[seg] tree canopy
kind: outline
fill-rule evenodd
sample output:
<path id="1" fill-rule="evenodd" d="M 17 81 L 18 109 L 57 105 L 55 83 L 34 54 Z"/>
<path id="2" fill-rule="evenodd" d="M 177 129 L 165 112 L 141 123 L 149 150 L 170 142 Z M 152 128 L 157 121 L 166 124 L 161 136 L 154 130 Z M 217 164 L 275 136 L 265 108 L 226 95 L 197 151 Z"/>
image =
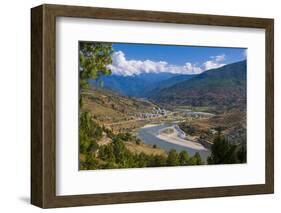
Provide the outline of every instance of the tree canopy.
<path id="1" fill-rule="evenodd" d="M 230 144 L 226 139 L 221 133 L 221 131 L 219 131 L 217 136 L 214 140 L 214 142 L 211 148 L 212 154 L 211 152 L 211 156 L 208 159 L 208 164 L 225 164 L 242 163 L 246 162 L 246 148 L 242 145 L 239 149 L 239 146 L 234 144 Z"/>
<path id="2" fill-rule="evenodd" d="M 107 67 L 112 63 L 112 55 L 113 51 L 111 43 L 89 42 L 80 42 L 79 45 L 79 70 L 80 84 L 80 88 L 84 88 L 88 86 L 88 79 L 96 79 L 103 75 L 107 75 L 111 74 L 111 70 Z"/>

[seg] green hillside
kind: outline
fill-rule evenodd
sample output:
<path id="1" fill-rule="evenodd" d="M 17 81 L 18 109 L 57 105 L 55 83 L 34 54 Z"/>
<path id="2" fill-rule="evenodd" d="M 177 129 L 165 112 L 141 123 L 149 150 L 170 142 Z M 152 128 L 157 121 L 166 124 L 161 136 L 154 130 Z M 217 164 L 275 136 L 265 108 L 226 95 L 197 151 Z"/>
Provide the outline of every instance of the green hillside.
<path id="1" fill-rule="evenodd" d="M 246 61 L 242 61 L 236 63 L 230 64 L 217 69 L 210 70 L 192 78 L 191 80 L 187 80 L 167 88 L 165 88 L 153 94 L 149 97 L 160 104 L 180 105 L 203 106 L 245 106 L 246 102 Z"/>

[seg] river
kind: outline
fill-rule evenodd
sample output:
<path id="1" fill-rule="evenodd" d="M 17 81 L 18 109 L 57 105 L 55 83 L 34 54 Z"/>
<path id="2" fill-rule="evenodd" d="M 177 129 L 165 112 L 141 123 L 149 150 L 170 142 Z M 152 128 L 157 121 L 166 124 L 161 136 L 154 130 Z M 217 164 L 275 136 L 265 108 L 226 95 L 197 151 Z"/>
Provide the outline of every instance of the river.
<path id="1" fill-rule="evenodd" d="M 186 150 L 190 156 L 192 156 L 197 152 L 199 153 L 202 159 L 202 160 L 206 162 L 207 157 L 210 155 L 210 151 L 204 148 L 203 147 L 198 149 L 194 149 L 190 147 L 177 144 L 169 142 L 169 140 L 165 140 L 165 137 L 163 137 L 159 138 L 159 132 L 164 129 L 167 128 L 174 128 L 175 124 L 158 124 L 156 125 L 149 125 L 142 128 L 138 129 L 137 133 L 137 137 L 139 138 L 145 143 L 152 145 L 156 144 L 158 148 L 159 147 L 168 151 L 172 149 L 175 149 L 179 152 L 183 150 Z M 181 139 L 180 143 L 185 140 L 179 138 L 177 141 Z"/>

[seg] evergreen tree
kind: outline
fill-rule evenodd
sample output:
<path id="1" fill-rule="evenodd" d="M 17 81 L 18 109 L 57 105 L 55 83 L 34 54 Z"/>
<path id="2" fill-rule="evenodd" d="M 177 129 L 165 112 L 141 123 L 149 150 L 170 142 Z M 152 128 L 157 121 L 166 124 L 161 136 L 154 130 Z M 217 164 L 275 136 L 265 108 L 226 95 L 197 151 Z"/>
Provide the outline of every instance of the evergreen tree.
<path id="1" fill-rule="evenodd" d="M 83 42 L 82 42 L 79 42 L 79 79 L 80 91 L 83 89 L 88 88 L 88 79 L 97 79 L 102 75 L 109 75 L 111 72 L 108 67 L 112 62 L 111 56 L 113 51 L 110 43 Z M 98 149 L 98 145 L 95 141 L 99 140 L 102 136 L 103 129 L 97 125 L 92 119 L 89 112 L 81 112 L 79 119 L 79 147 L 80 153 L 85 155 L 85 161 L 80 163 L 80 167 L 86 169 L 95 169 L 97 166 L 97 162 L 94 152 Z M 111 158 L 109 162 L 113 161 L 110 155 L 109 150 L 105 150 L 106 154 L 104 157 Z M 79 103 L 81 109 L 83 105 L 83 99 L 80 93 Z"/>
<path id="2" fill-rule="evenodd" d="M 98 168 L 98 163 L 93 153 L 89 152 L 91 153 L 87 153 L 85 157 L 86 158 L 84 162 L 80 164 L 82 166 L 79 168 L 83 169 L 88 170 L 93 170 Z"/>
<path id="3" fill-rule="evenodd" d="M 99 152 L 99 158 L 100 158 L 105 161 L 109 163 L 115 163 L 115 158 L 113 145 L 111 144 L 106 145 L 100 146 L 99 150 L 98 154 Z"/>
<path id="4" fill-rule="evenodd" d="M 114 138 L 113 141 L 113 152 L 115 157 L 116 163 L 122 166 L 123 168 L 125 165 L 125 149 L 126 149 L 124 144 L 121 139 L 117 138 Z"/>
<path id="5" fill-rule="evenodd" d="M 203 162 L 199 153 L 197 151 L 194 155 L 194 156 L 191 157 L 188 162 L 189 165 L 202 165 L 203 163 Z"/>
<path id="6" fill-rule="evenodd" d="M 152 156 L 152 158 L 151 167 L 159 167 L 166 166 L 167 159 L 163 156 L 161 155 L 156 155 Z"/>
<path id="7" fill-rule="evenodd" d="M 99 128 L 99 125 L 92 121 L 92 120 L 91 116 L 89 112 L 83 112 L 80 114 L 79 133 L 79 143 L 80 153 L 84 153 L 92 151 L 96 151 L 98 148 L 98 146 L 96 142 L 98 140 L 102 137 L 102 130 L 100 126 Z"/>
<path id="8" fill-rule="evenodd" d="M 111 57 L 113 52 L 112 45 L 111 43 L 91 42 L 80 42 L 79 45 L 79 66 L 80 88 L 83 89 L 83 88 L 87 88 L 89 79 L 97 79 L 101 76 L 103 75 L 107 75 L 111 74 L 111 70 L 107 67 L 112 63 L 112 57 Z"/>
<path id="9" fill-rule="evenodd" d="M 199 153 L 197 151 L 194 156 L 196 164 L 197 165 L 202 165 L 203 163 L 203 162 Z"/>
<path id="10" fill-rule="evenodd" d="M 245 145 L 241 145 L 238 151 L 237 152 L 237 157 L 240 163 L 246 163 L 247 159 L 246 153 L 247 153 L 246 147 Z"/>
<path id="11" fill-rule="evenodd" d="M 211 152 L 211 156 L 208 159 L 208 164 L 228 164 L 237 163 L 236 152 L 236 150 L 237 146 L 235 145 L 230 144 L 221 133 L 219 130 L 217 137 L 214 140 L 214 142 L 211 148 L 212 154 Z"/>
<path id="12" fill-rule="evenodd" d="M 175 149 L 171 149 L 168 154 L 167 163 L 168 166 L 178 166 L 179 164 L 179 157 L 177 151 Z"/>
<path id="13" fill-rule="evenodd" d="M 187 165 L 188 165 L 189 160 L 189 156 L 187 152 L 184 150 L 180 152 L 179 155 L 179 161 L 180 165 L 184 166 Z"/>

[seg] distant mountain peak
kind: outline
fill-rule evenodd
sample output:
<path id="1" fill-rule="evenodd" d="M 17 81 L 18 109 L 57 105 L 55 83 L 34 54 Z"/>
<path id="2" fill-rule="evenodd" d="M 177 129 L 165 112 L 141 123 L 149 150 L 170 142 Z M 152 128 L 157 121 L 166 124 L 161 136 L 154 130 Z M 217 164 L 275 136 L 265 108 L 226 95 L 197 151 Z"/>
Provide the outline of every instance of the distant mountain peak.
<path id="1" fill-rule="evenodd" d="M 155 89 L 159 87 L 164 88 L 165 86 L 169 86 L 173 85 L 173 80 L 176 83 L 182 80 L 186 80 L 188 75 L 175 74 L 162 72 L 163 73 L 142 73 L 138 75 L 128 76 L 115 75 L 105 76 L 100 77 L 98 81 L 90 79 L 90 82 L 94 87 L 99 87 L 99 81 L 102 82 L 104 88 L 117 92 L 122 95 L 127 96 L 138 97 L 146 97 Z M 183 79 L 176 80 L 173 78 L 182 78 Z M 171 79 L 171 81 L 168 80 Z"/>

